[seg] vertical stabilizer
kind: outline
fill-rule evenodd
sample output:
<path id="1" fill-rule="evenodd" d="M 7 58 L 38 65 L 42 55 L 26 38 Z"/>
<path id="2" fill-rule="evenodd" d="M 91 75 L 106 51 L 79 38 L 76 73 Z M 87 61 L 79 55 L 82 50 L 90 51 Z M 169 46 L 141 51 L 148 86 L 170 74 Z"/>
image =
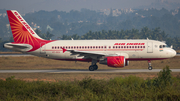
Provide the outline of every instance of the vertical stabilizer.
<path id="1" fill-rule="evenodd" d="M 40 45 L 41 43 L 45 43 L 45 44 L 50 42 L 52 41 L 46 40 L 45 40 L 39 37 L 35 32 L 29 25 L 16 10 L 7 10 L 7 15 L 8 13 L 9 22 L 11 27 L 12 35 L 13 33 L 13 38 L 15 43 L 24 44 L 28 44 L 32 46 L 33 47 L 32 50 L 29 51 L 33 51 L 41 47 Z"/>
<path id="2" fill-rule="evenodd" d="M 39 37 L 35 32 L 29 25 L 16 10 L 7 10 L 7 12 L 11 28 L 14 40 L 16 42 L 25 43 L 29 43 L 27 42 L 32 40 L 30 39 L 34 37 L 38 39 L 43 39 Z"/>

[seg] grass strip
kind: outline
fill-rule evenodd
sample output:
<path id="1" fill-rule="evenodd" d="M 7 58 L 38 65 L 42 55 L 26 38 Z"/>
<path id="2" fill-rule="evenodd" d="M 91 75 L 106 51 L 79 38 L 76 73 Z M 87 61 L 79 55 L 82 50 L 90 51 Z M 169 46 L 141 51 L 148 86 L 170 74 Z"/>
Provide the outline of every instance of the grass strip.
<path id="1" fill-rule="evenodd" d="M 76 63 L 73 61 L 62 61 L 50 59 L 43 58 L 39 57 L 31 56 L 30 57 L 26 56 L 27 57 L 0 57 L 0 70 L 5 70 L 12 69 L 16 70 L 17 69 L 37 69 L 88 69 L 88 68 L 91 64 L 92 63 L 82 62 L 76 62 Z M 176 56 L 176 57 L 170 59 L 162 60 L 152 61 L 153 70 L 154 69 L 162 69 L 167 65 L 171 66 L 170 67 L 170 69 L 176 69 L 180 68 L 179 64 L 180 58 L 180 56 Z M 147 61 L 130 61 L 130 65 L 123 68 L 112 68 L 105 65 L 98 64 L 99 69 L 146 69 L 148 68 L 148 64 Z"/>
<path id="2" fill-rule="evenodd" d="M 158 73 L 157 77 L 156 77 L 152 79 L 147 79 L 145 80 L 142 78 L 134 76 L 122 77 L 116 77 L 112 79 L 106 80 L 102 79 L 96 80 L 98 79 L 92 79 L 91 77 L 87 77 L 82 80 L 66 81 L 47 82 L 43 81 L 34 81 L 30 82 L 17 79 L 13 76 L 6 78 L 6 80 L 0 80 L 0 100 L 20 100 L 18 101 L 25 100 L 63 100 L 67 101 L 72 100 L 85 100 L 89 101 L 93 100 L 103 100 L 101 101 L 108 100 L 129 100 L 164 100 L 173 100 L 177 101 L 180 100 L 180 77 L 172 77 L 171 72 L 168 66 L 167 67 L 162 70 L 162 71 Z"/>

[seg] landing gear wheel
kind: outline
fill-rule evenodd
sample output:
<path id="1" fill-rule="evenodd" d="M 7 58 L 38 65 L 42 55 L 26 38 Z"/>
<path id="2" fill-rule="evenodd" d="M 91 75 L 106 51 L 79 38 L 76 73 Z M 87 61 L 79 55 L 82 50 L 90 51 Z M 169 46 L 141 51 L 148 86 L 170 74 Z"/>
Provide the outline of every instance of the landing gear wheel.
<path id="1" fill-rule="evenodd" d="M 98 68 L 98 66 L 96 65 L 94 65 L 94 70 L 97 70 Z"/>
<path id="2" fill-rule="evenodd" d="M 93 65 L 89 66 L 89 71 L 94 71 L 95 70 Z"/>
<path id="3" fill-rule="evenodd" d="M 151 70 L 152 70 L 152 66 L 149 66 L 148 69 Z"/>
<path id="4" fill-rule="evenodd" d="M 152 70 L 151 62 L 152 61 L 148 60 L 148 66 L 149 64 L 148 69 L 151 70 Z"/>

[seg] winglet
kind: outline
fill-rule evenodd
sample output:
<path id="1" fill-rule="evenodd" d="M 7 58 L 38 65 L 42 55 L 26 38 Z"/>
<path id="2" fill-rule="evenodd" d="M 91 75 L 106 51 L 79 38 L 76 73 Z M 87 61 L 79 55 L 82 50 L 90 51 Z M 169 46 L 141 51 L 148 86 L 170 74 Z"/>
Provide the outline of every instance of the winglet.
<path id="1" fill-rule="evenodd" d="M 61 48 L 63 49 L 63 53 L 67 51 L 67 49 Z"/>

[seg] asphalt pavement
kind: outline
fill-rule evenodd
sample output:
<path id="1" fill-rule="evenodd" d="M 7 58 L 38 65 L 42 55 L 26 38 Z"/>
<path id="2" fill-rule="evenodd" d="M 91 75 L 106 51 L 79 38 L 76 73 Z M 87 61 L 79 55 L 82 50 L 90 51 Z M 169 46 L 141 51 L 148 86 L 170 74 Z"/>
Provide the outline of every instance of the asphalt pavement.
<path id="1" fill-rule="evenodd" d="M 163 69 L 155 69 L 151 70 L 145 69 L 101 69 L 94 71 L 90 71 L 87 69 L 78 69 L 80 70 L 76 69 L 58 69 L 60 70 L 56 69 L 58 70 L 0 70 L 0 73 L 144 73 L 155 72 L 159 72 Z M 171 69 L 172 72 L 180 72 L 180 69 Z"/>

